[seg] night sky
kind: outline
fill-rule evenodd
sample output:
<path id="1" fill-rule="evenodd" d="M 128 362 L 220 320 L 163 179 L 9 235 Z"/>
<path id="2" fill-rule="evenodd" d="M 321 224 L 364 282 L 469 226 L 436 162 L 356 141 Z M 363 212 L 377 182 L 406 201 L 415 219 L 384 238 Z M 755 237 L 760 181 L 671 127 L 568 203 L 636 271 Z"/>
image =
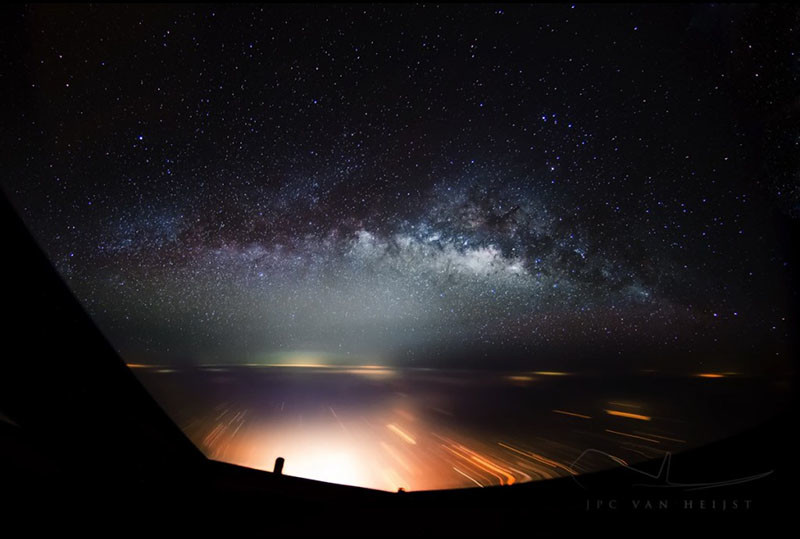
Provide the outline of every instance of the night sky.
<path id="1" fill-rule="evenodd" d="M 591 365 L 598 368 L 761 369 L 786 363 L 793 352 L 796 297 L 792 243 L 800 214 L 800 15 L 788 6 L 563 6 L 310 6 L 256 7 L 38 6 L 4 8 L 2 147 L 3 188 L 70 287 L 127 361 L 181 364 L 270 362 L 309 357 L 332 362 L 490 368 Z"/>

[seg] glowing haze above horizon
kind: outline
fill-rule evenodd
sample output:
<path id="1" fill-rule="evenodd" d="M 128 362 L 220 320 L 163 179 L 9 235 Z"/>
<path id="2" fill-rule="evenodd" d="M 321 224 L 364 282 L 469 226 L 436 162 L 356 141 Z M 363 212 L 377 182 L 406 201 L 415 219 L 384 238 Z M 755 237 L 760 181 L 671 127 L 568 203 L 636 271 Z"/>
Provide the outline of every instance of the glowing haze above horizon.
<path id="1" fill-rule="evenodd" d="M 148 363 L 310 363 L 499 368 L 594 362 L 602 367 L 668 365 L 697 370 L 704 362 L 727 361 L 742 366 L 786 357 L 791 324 L 793 262 L 784 231 L 797 225 L 797 126 L 779 130 L 800 78 L 784 8 L 751 6 L 299 6 L 266 7 L 160 6 L 28 6 L 17 9 L 13 23 L 38 37 L 11 45 L 5 72 L 16 74 L 3 118 L 4 188 L 71 288 L 126 360 Z"/>

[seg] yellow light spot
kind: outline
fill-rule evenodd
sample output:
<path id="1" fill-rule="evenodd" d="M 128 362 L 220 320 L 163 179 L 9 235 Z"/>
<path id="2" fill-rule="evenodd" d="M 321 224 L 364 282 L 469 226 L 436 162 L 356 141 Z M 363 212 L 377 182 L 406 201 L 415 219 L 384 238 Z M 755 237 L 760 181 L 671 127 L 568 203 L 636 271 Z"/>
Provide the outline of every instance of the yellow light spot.
<path id="1" fill-rule="evenodd" d="M 330 367 L 329 365 L 314 363 L 293 363 L 291 364 L 274 364 L 268 365 L 273 367 L 302 368 L 326 368 Z"/>
<path id="2" fill-rule="evenodd" d="M 700 373 L 694 376 L 697 376 L 695 377 L 708 378 L 722 378 L 726 376 L 724 374 L 714 373 Z"/>
<path id="3" fill-rule="evenodd" d="M 571 374 L 566 372 L 550 371 L 534 371 L 533 374 L 544 376 L 567 376 Z"/>

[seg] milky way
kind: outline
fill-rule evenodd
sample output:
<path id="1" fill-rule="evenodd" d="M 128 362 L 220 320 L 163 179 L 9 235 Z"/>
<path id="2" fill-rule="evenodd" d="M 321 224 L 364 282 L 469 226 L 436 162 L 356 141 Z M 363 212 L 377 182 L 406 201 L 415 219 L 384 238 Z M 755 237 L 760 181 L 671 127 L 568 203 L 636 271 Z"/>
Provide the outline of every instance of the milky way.
<path id="1" fill-rule="evenodd" d="M 736 353 L 739 364 L 786 355 L 792 320 L 791 257 L 785 234 L 796 225 L 798 130 L 789 123 L 798 89 L 797 13 L 790 8 L 729 6 L 563 6 L 248 7 L 25 7 L 13 13 L 17 32 L 37 37 L 9 44 L 5 71 L 14 75 L 2 143 L 8 173 L 3 186 L 69 285 L 124 357 L 143 362 L 253 362 L 296 350 L 409 365 L 494 365 L 566 361 L 567 355 L 630 365 L 676 362 L 687 368 Z"/>

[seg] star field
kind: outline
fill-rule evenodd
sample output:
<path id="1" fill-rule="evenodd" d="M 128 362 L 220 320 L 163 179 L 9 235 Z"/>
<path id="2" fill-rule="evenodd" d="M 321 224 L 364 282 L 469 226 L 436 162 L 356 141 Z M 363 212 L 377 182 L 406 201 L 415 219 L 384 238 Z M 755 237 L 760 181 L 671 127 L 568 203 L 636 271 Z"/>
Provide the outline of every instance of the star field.
<path id="1" fill-rule="evenodd" d="M 784 6 L 563 6 L 330 6 L 237 7 L 31 6 L 15 10 L 9 20 L 26 36 L 7 49 L 3 81 L 9 88 L 2 152 L 8 165 L 3 187 L 74 292 L 126 359 L 169 362 L 245 362 L 299 349 L 406 365 L 484 366 L 568 361 L 567 356 L 609 365 L 679 364 L 688 369 L 711 360 L 740 366 L 785 359 L 790 347 L 794 296 L 790 290 L 794 264 L 787 236 L 798 220 L 798 11 Z"/>

